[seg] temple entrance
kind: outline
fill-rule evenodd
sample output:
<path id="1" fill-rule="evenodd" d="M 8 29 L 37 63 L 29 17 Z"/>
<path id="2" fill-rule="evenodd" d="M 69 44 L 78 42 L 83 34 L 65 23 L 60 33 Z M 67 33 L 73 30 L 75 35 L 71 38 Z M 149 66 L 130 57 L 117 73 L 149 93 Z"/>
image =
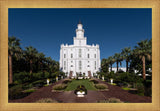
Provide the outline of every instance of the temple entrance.
<path id="1" fill-rule="evenodd" d="M 70 71 L 69 78 L 73 76 L 73 71 Z"/>
<path id="2" fill-rule="evenodd" d="M 91 77 L 91 71 L 88 71 L 88 77 L 92 78 Z"/>

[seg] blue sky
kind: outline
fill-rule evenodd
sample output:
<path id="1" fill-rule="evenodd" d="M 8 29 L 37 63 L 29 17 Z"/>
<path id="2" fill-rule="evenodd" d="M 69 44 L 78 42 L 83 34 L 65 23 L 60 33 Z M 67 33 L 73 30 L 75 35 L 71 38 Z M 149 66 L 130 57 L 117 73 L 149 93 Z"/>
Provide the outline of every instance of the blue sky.
<path id="1" fill-rule="evenodd" d="M 15 36 L 21 40 L 21 46 L 24 50 L 24 47 L 31 46 L 35 47 L 39 52 L 43 52 L 46 56 L 46 57 L 51 56 L 53 60 L 59 61 L 60 52 L 60 45 L 63 43 L 73 44 L 73 37 L 75 37 L 75 31 L 77 27 L 79 20 L 81 20 L 85 31 L 85 35 L 87 38 L 87 44 L 91 45 L 92 44 L 100 44 L 100 49 L 101 59 L 106 58 L 115 54 L 116 53 L 120 53 L 123 48 L 128 47 L 132 48 L 140 41 L 146 39 L 152 39 L 152 22 L 151 24 L 152 18 L 152 11 L 150 8 L 146 9 L 142 8 L 143 9 L 111 9 L 107 8 L 93 9 L 57 9 L 53 8 L 51 9 L 9 9 L 9 36 Z M 122 66 L 125 67 L 125 62 L 123 62 Z"/>

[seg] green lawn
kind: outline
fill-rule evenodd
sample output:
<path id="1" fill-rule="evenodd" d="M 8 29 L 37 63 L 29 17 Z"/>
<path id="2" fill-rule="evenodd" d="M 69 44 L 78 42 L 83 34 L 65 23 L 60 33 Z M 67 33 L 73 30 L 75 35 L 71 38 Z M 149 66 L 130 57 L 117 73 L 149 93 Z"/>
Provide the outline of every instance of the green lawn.
<path id="1" fill-rule="evenodd" d="M 76 89 L 78 85 L 84 85 L 87 90 L 97 90 L 94 86 L 94 84 L 88 80 L 72 80 L 72 82 L 68 84 L 67 89 L 66 87 L 65 91 L 69 91 L 74 90 Z"/>

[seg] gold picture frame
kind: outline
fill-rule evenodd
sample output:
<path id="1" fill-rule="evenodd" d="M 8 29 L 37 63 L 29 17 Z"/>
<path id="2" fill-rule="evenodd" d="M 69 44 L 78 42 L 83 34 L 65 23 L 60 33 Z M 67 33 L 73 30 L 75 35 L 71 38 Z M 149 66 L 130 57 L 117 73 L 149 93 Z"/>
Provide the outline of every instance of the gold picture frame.
<path id="1" fill-rule="evenodd" d="M 41 111 L 41 110 L 45 111 L 49 110 L 66 111 L 82 111 L 80 110 L 89 111 L 110 111 L 108 110 L 117 111 L 127 111 L 131 110 L 142 111 L 160 111 L 160 31 L 160 0 L 0 0 L 0 24 L 1 22 L 0 29 L 0 110 L 3 111 L 8 111 L 13 110 L 11 111 L 36 110 Z M 152 8 L 152 63 L 152 70 L 153 74 L 152 79 L 152 103 L 8 103 L 8 8 Z"/>

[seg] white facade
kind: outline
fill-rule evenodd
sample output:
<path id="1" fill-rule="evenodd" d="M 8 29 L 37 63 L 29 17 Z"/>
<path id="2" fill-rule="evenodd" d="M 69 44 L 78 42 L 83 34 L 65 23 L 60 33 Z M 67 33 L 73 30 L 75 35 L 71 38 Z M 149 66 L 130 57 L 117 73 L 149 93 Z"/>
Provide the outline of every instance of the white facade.
<path id="1" fill-rule="evenodd" d="M 126 72 L 126 67 L 119 67 L 118 70 L 120 71 L 121 70 L 125 72 Z M 117 71 L 117 67 L 112 67 L 112 72 L 113 70 L 115 74 Z M 111 69 L 109 66 L 109 71 L 110 73 Z"/>
<path id="2" fill-rule="evenodd" d="M 88 38 L 84 37 L 84 31 L 83 26 L 80 22 L 78 25 L 78 28 L 76 30 L 76 37 L 72 38 L 75 40 L 73 40 L 74 44 L 72 45 L 67 45 L 69 44 L 64 45 L 64 44 L 61 45 L 60 54 L 60 69 L 67 74 L 67 76 L 71 77 L 74 76 L 78 76 L 76 75 L 81 74 L 87 76 L 93 76 L 93 73 L 95 73 L 100 70 L 100 54 L 99 45 L 87 45 L 87 39 Z"/>

